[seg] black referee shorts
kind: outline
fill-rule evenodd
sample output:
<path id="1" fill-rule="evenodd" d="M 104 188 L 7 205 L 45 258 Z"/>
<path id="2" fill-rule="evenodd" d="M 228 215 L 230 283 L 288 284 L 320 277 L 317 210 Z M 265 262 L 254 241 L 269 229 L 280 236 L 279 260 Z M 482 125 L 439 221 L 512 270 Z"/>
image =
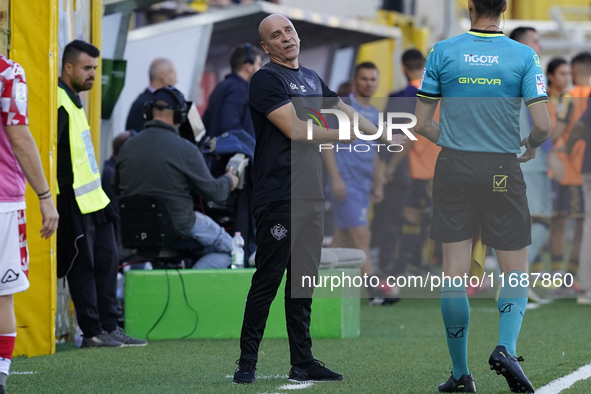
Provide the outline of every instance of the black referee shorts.
<path id="1" fill-rule="evenodd" d="M 526 195 L 526 187 L 520 166 L 515 154 L 464 152 L 443 148 L 438 157 L 433 183 L 433 216 L 431 232 L 431 239 L 446 243 L 460 242 L 475 237 L 481 230 L 481 238 L 484 244 L 495 249 L 512 251 L 521 249 L 531 244 L 531 220 Z"/>

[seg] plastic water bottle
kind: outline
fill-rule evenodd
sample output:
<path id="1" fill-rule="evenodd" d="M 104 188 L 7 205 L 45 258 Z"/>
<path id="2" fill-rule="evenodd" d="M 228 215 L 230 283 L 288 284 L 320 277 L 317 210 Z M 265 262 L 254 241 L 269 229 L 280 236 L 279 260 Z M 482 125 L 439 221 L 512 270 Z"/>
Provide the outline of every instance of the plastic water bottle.
<path id="1" fill-rule="evenodd" d="M 75 323 L 74 338 L 75 346 L 77 347 L 81 347 L 83 340 L 83 334 L 77 323 Z"/>
<path id="2" fill-rule="evenodd" d="M 124 276 L 122 273 L 118 272 L 117 275 L 117 298 L 122 299 L 124 298 Z"/>
<path id="3" fill-rule="evenodd" d="M 244 252 L 243 248 L 245 243 L 243 238 L 240 232 L 236 232 L 232 240 L 232 269 L 240 268 L 244 268 Z"/>

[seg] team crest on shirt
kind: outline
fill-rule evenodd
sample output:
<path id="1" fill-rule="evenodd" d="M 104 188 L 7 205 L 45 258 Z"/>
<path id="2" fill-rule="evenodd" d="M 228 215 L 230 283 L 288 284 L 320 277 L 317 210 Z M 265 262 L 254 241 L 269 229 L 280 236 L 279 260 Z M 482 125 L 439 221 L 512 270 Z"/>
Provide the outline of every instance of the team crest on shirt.
<path id="1" fill-rule="evenodd" d="M 287 234 L 287 229 L 283 226 L 280 224 L 278 224 L 273 227 L 272 227 L 270 231 L 274 238 L 278 241 L 284 238 Z"/>
<path id="2" fill-rule="evenodd" d="M 316 86 L 314 80 L 308 77 L 305 77 L 305 79 L 308 85 L 314 90 L 316 89 Z"/>

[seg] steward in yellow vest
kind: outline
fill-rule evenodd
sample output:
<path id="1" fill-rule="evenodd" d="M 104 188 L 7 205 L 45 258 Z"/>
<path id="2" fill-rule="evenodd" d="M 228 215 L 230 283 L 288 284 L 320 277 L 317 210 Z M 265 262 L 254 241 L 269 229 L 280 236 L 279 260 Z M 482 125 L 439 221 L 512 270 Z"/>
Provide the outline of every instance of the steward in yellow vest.
<path id="1" fill-rule="evenodd" d="M 65 152 L 70 155 L 71 166 L 67 174 L 68 178 L 66 182 L 68 186 L 72 185 L 77 204 L 82 214 L 86 214 L 98 211 L 106 207 L 110 201 L 101 186 L 100 173 L 96 158 L 89 126 L 84 109 L 80 105 L 79 97 L 72 99 L 68 94 L 66 84 L 65 89 L 61 86 L 58 87 L 58 110 L 64 109 L 68 116 L 68 136 L 69 149 Z M 72 176 L 72 183 L 68 182 Z M 60 184 L 58 177 L 58 189 Z"/>
<path id="2" fill-rule="evenodd" d="M 100 51 L 92 45 L 83 41 L 75 40 L 66 46 L 63 55 L 61 76 L 58 89 L 58 145 L 57 178 L 59 190 L 57 206 L 60 217 L 57 244 L 58 277 L 66 277 L 76 312 L 78 323 L 83 333 L 82 347 L 120 347 L 125 344 L 146 345 L 146 341 L 134 339 L 126 335 L 117 325 L 119 314 L 116 294 L 119 258 L 113 223 L 119 219 L 102 187 L 100 173 L 92 141 L 90 128 L 79 96 L 80 92 L 90 90 L 94 84 Z"/>

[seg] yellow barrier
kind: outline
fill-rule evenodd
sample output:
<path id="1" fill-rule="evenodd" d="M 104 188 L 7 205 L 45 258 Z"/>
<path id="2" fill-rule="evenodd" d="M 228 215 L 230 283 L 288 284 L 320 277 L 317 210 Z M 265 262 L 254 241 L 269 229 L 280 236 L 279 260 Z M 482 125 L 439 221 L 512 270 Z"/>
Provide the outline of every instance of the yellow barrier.
<path id="1" fill-rule="evenodd" d="M 381 40 L 362 45 L 360 46 L 357 60 L 357 64 L 368 61 L 369 62 L 373 62 L 377 67 L 380 73 L 380 81 L 379 86 L 374 96 L 377 97 L 387 97 L 391 92 L 393 84 L 393 67 L 394 40 L 390 39 Z"/>
<path id="2" fill-rule="evenodd" d="M 21 64 L 25 68 L 29 91 L 29 112 L 30 128 L 40 151 L 42 163 L 53 194 L 55 196 L 56 159 L 57 85 L 58 52 L 57 47 L 58 21 L 58 0 L 11 0 L 11 40 L 10 57 Z M 15 303 L 17 318 L 17 338 L 15 354 L 31 356 L 55 353 L 55 318 L 56 300 L 55 237 L 48 241 L 42 239 L 39 235 L 42 220 L 36 195 L 29 187 L 26 194 L 27 210 L 27 234 L 30 257 L 29 278 L 32 286 L 28 291 L 15 296 Z"/>
<path id="3" fill-rule="evenodd" d="M 556 6 L 563 7 L 584 7 L 588 8 L 590 5 L 590 0 L 564 0 L 560 1 L 554 0 L 508 0 L 508 8 L 504 18 L 509 19 L 532 20 L 551 20 L 550 13 L 551 8 Z M 571 21 L 587 21 L 591 20 L 591 16 L 588 14 L 565 14 L 565 19 Z M 457 0 L 457 9 L 467 9 L 467 0 Z"/>
<path id="4" fill-rule="evenodd" d="M 380 83 L 377 91 L 373 97 L 386 97 L 393 91 L 392 87 L 396 85 L 395 82 L 396 75 L 401 76 L 401 72 L 393 72 L 401 67 L 400 63 L 401 59 L 394 59 L 394 55 L 396 43 L 393 39 L 385 39 L 361 45 L 359 49 L 357 60 L 357 64 L 367 61 L 373 62 L 378 68 L 380 72 Z M 400 52 L 401 55 L 406 49 L 415 48 L 427 55 L 429 32 L 428 28 L 416 28 L 414 18 L 395 12 L 381 10 L 373 22 L 401 28 L 402 36 Z M 383 104 L 383 101 L 377 101 L 373 104 Z"/>
<path id="5" fill-rule="evenodd" d="M 95 81 L 92 90 L 89 91 L 89 124 L 93 142 L 97 162 L 101 167 L 104 159 L 100 157 L 101 131 L 101 111 L 102 89 L 101 77 L 102 73 L 102 61 L 99 57 Z M 92 0 L 91 17 L 91 43 L 100 49 L 102 46 L 102 15 L 103 9 L 102 4 L 102 0 Z"/>
<path id="6" fill-rule="evenodd" d="M 551 20 L 550 13 L 551 8 L 555 6 L 578 7 L 584 7 L 588 9 L 590 5 L 590 0 L 564 0 L 559 2 L 555 0 L 513 0 L 513 18 L 517 19 L 532 20 Z M 571 21 L 588 21 L 591 19 L 589 14 L 574 13 L 565 15 L 565 19 Z"/>

